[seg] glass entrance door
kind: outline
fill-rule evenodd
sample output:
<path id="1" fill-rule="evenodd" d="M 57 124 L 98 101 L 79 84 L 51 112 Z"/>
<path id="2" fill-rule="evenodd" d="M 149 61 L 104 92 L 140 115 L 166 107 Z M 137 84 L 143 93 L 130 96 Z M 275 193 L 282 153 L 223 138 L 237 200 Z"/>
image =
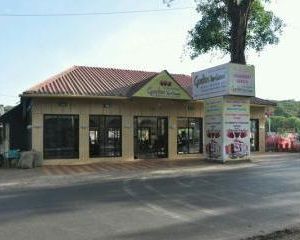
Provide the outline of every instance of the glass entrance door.
<path id="1" fill-rule="evenodd" d="M 158 158 L 166 158 L 168 155 L 168 121 L 167 117 L 134 117 L 134 152 L 135 158 L 141 159 Z"/>
<path id="2" fill-rule="evenodd" d="M 251 119 L 250 122 L 250 141 L 251 151 L 259 151 L 259 120 L 257 119 Z"/>

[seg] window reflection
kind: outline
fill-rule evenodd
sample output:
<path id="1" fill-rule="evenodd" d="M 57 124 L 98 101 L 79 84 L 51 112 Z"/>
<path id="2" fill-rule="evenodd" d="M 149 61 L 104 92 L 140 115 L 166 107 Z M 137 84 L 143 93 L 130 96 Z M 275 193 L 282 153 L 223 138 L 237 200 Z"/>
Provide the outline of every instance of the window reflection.
<path id="1" fill-rule="evenodd" d="M 121 116 L 113 116 L 95 115 L 91 115 L 89 123 L 89 137 L 90 153 L 90 157 L 104 157 L 121 156 L 121 148 L 122 144 L 121 137 Z"/>
<path id="2" fill-rule="evenodd" d="M 167 117 L 134 117 L 134 150 L 135 158 L 143 159 L 150 158 L 164 158 L 168 156 L 168 121 Z"/>
<path id="3" fill-rule="evenodd" d="M 202 119 L 200 118 L 185 118 L 181 117 L 177 119 L 177 151 L 179 154 L 196 153 L 202 153 L 202 132 L 201 134 L 202 126 Z"/>
<path id="4" fill-rule="evenodd" d="M 79 158 L 79 115 L 44 115 L 44 159 L 70 158 Z"/>
<path id="5" fill-rule="evenodd" d="M 257 119 L 251 119 L 250 124 L 250 141 L 251 151 L 259 151 L 259 120 Z"/>

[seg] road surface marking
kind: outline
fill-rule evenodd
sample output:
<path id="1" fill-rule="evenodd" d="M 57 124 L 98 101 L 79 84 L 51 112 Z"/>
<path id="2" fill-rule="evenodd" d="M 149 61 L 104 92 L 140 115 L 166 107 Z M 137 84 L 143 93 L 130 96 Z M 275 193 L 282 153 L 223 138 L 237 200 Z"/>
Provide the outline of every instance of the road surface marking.
<path id="1" fill-rule="evenodd" d="M 126 180 L 124 181 L 123 182 L 123 188 L 126 193 L 135 200 L 139 202 L 143 205 L 152 210 L 155 212 L 160 213 L 158 214 L 163 215 L 173 219 L 178 220 L 185 222 L 190 222 L 190 219 L 184 216 L 168 210 L 156 204 L 151 203 L 147 201 L 143 200 L 139 197 L 138 197 L 137 193 L 132 190 L 132 188 L 130 188 L 129 183 L 130 180 Z M 152 214 L 152 211 L 151 212 Z"/>

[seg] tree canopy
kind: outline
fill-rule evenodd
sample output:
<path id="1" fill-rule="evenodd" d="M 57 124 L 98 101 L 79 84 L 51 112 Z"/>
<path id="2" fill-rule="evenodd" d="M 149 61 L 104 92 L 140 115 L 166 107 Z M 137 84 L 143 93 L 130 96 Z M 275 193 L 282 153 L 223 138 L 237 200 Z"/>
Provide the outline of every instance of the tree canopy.
<path id="1" fill-rule="evenodd" d="M 299 133 L 300 133 L 300 101 L 290 100 L 283 100 L 281 101 L 274 101 L 278 104 L 277 105 L 274 110 L 273 116 L 271 116 L 271 131 L 273 132 L 277 132 L 282 133 L 288 131 L 295 131 Z M 268 121 L 266 121 L 266 129 L 268 129 Z"/>
<path id="2" fill-rule="evenodd" d="M 214 51 L 220 51 L 231 56 L 231 62 L 235 63 L 246 64 L 245 53 L 246 50 L 253 49 L 259 52 L 267 45 L 277 44 L 284 25 L 282 20 L 275 16 L 273 12 L 266 9 L 266 4 L 272 0 L 195 0 L 200 18 L 193 29 L 188 32 L 189 36 L 187 45 L 190 51 L 190 55 L 192 59 L 202 54 Z M 165 3 L 169 5 L 173 0 L 164 0 Z"/>

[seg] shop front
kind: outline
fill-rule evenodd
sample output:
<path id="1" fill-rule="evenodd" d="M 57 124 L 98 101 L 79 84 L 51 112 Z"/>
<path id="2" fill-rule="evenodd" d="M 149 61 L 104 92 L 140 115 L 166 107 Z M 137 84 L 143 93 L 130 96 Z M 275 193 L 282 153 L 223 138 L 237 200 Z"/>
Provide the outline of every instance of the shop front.
<path id="1" fill-rule="evenodd" d="M 204 130 L 204 106 L 203 101 L 195 101 L 191 99 L 191 76 L 176 74 L 172 75 L 165 71 L 158 73 L 124 70 L 81 67 L 74 67 L 47 81 L 38 85 L 23 93 L 21 100 L 26 101 L 31 121 L 26 128 L 31 130 L 30 146 L 35 150 L 42 153 L 46 164 L 70 164 L 103 161 L 133 161 L 139 159 L 145 159 L 151 161 L 157 159 L 171 159 L 204 158 L 203 138 L 208 134 Z M 264 151 L 263 127 L 265 122 L 264 113 L 267 102 L 259 102 L 256 98 L 251 100 L 250 114 L 252 119 L 258 119 L 255 130 L 255 139 L 260 151 Z M 88 76 L 95 76 L 89 81 Z M 62 88 L 60 92 L 58 86 Z"/>
<path id="2" fill-rule="evenodd" d="M 178 118 L 177 119 L 177 153 L 180 154 L 196 154 L 203 153 L 203 131 L 202 118 L 194 118 L 180 117 Z"/>
<path id="3" fill-rule="evenodd" d="M 59 99 L 40 98 L 32 100 L 32 113 L 33 117 L 32 128 L 33 137 L 32 142 L 33 148 L 42 152 L 47 164 L 71 164 L 80 161 L 86 162 L 105 161 L 134 160 L 141 159 L 145 160 L 168 159 L 201 158 L 203 149 L 202 103 L 178 100 L 163 99 L 125 99 L 121 100 L 85 99 Z"/>
<path id="4" fill-rule="evenodd" d="M 134 159 L 144 159 L 167 158 L 169 157 L 169 153 L 168 148 L 169 144 L 169 120 L 167 116 L 157 117 L 138 117 L 134 116 Z M 202 117 L 182 117 L 176 116 L 176 129 L 177 133 L 176 140 L 177 152 L 176 150 L 178 156 L 193 154 L 203 154 L 203 134 Z M 170 139 L 172 143 L 175 139 Z"/>
<path id="5" fill-rule="evenodd" d="M 106 157 L 120 157 L 122 154 L 122 116 L 116 115 L 89 115 L 89 158 Z"/>
<path id="6" fill-rule="evenodd" d="M 143 159 L 168 158 L 168 117 L 140 117 L 134 116 L 134 159 Z"/>

